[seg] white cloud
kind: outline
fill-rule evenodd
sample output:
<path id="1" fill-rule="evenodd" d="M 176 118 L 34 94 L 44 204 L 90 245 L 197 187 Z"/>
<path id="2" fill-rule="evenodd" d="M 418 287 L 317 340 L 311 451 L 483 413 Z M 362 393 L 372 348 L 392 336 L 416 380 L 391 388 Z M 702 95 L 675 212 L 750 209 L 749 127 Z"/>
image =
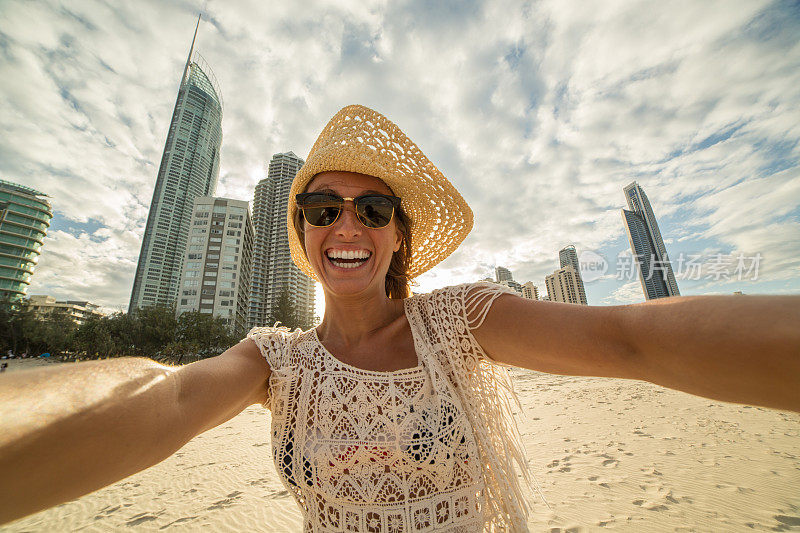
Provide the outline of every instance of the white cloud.
<path id="1" fill-rule="evenodd" d="M 788 4 L 761 1 L 660 4 L 591 1 L 566 10 L 560 1 L 439 3 L 330 2 L 320 0 L 299 5 L 256 2 L 214 3 L 201 27 L 197 45 L 219 79 L 224 101 L 222 164 L 218 194 L 249 200 L 271 154 L 291 150 L 304 157 L 327 118 L 349 102 L 372 106 L 400 125 L 461 191 L 475 211 L 475 229 L 459 251 L 419 281 L 422 288 L 482 278 L 495 263 L 510 267 L 518 280 L 538 283 L 557 267 L 557 250 L 570 243 L 614 257 L 625 238 L 619 213 L 624 201 L 622 187 L 635 179 L 646 189 L 671 250 L 712 248 L 764 253 L 764 277 L 776 279 L 797 276 L 800 254 L 796 244 L 800 137 L 800 22 Z M 153 186 L 181 72 L 200 3 L 148 1 L 113 6 L 87 0 L 60 4 L 53 2 L 4 2 L 0 26 L 1 126 L 0 169 L 3 179 L 31 185 L 50 194 L 58 215 L 75 222 L 101 221 L 104 240 L 50 235 L 31 292 L 53 292 L 109 305 L 126 305 Z M 69 244 L 83 266 L 100 274 L 76 272 L 62 249 Z M 113 291 L 107 271 L 116 268 Z"/>
<path id="2" fill-rule="evenodd" d="M 603 299 L 603 304 L 614 305 L 620 305 L 645 302 L 645 299 L 640 282 L 637 279 L 636 281 L 632 281 L 618 287 L 607 297 Z"/>

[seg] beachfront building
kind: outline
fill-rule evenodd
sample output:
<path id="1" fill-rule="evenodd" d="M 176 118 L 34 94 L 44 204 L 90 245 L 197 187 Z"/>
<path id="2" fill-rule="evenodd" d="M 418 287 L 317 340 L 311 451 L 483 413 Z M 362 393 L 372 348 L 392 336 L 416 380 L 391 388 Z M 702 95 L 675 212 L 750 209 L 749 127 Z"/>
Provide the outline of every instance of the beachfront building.
<path id="1" fill-rule="evenodd" d="M 578 275 L 572 264 L 568 264 L 546 277 L 545 281 L 550 301 L 586 305 L 585 301 L 581 302 L 578 281 Z"/>
<path id="2" fill-rule="evenodd" d="M 31 188 L 0 179 L 0 300 L 20 301 L 24 298 L 40 254 L 43 243 L 53 215 L 47 195 Z"/>
<path id="3" fill-rule="evenodd" d="M 574 245 L 569 245 L 559 251 L 559 257 L 560 267 L 564 267 L 567 265 L 572 265 L 575 273 L 577 286 L 578 286 L 578 294 L 579 304 L 588 305 L 588 303 L 582 278 L 580 272 L 580 268 L 576 250 Z"/>
<path id="4" fill-rule="evenodd" d="M 250 293 L 248 320 L 248 327 L 272 325 L 275 319 L 274 311 L 283 292 L 287 292 L 300 322 L 310 327 L 314 322 L 315 287 L 313 279 L 304 274 L 293 262 L 291 258 L 286 225 L 288 199 L 291 183 L 304 161 L 291 152 L 274 154 L 269 164 L 267 177 L 259 181 L 255 189 L 253 208 L 254 229 L 253 280 Z"/>
<path id="5" fill-rule="evenodd" d="M 513 281 L 513 277 L 511 271 L 505 267 L 497 266 L 495 269 L 495 276 L 496 276 L 495 280 L 498 284 L 504 281 Z"/>
<path id="6" fill-rule="evenodd" d="M 253 245 L 253 229 L 248 202 L 218 197 L 199 197 L 194 200 L 188 244 L 185 253 L 180 281 L 180 294 L 176 308 L 177 317 L 188 311 L 198 311 L 223 318 L 232 332 L 244 335 L 247 323 L 247 309 L 251 278 L 251 268 Z"/>
<path id="7" fill-rule="evenodd" d="M 32 310 L 38 318 L 48 318 L 58 314 L 70 317 L 76 324 L 81 325 L 89 318 L 100 318 L 106 315 L 100 311 L 100 306 L 87 301 L 77 300 L 57 300 L 53 297 L 48 295 L 32 295 L 26 300 L 25 305 L 28 309 Z"/>
<path id="8" fill-rule="evenodd" d="M 220 163 L 223 105 L 218 84 L 210 68 L 194 49 L 197 27 L 181 79 L 157 177 L 143 238 L 129 306 L 129 313 L 146 306 L 173 304 L 178 296 L 182 263 L 191 225 L 192 208 L 194 199 L 201 196 L 213 196 L 217 185 Z"/>
<path id="9" fill-rule="evenodd" d="M 539 291 L 537 286 L 532 283 L 534 282 L 528 281 L 522 285 L 522 296 L 525 298 L 535 300 L 539 300 Z"/>
<path id="10" fill-rule="evenodd" d="M 643 189 L 635 181 L 624 188 L 629 210 L 622 209 L 622 215 L 629 239 L 632 253 L 639 268 L 639 277 L 646 300 L 680 295 L 679 290 L 667 252 L 655 217 L 650 203 Z"/>
<path id="11" fill-rule="evenodd" d="M 494 283 L 508 287 L 512 289 L 522 297 L 523 289 L 521 284 L 512 279 L 512 280 L 497 281 Z"/>
<path id="12" fill-rule="evenodd" d="M 495 278 L 487 277 L 479 281 L 494 283 L 508 287 L 514 290 L 519 295 L 525 298 L 537 300 L 539 299 L 539 294 L 538 287 L 530 281 L 522 284 L 514 280 L 511 272 L 508 268 L 497 266 L 499 267 L 495 267 Z"/>

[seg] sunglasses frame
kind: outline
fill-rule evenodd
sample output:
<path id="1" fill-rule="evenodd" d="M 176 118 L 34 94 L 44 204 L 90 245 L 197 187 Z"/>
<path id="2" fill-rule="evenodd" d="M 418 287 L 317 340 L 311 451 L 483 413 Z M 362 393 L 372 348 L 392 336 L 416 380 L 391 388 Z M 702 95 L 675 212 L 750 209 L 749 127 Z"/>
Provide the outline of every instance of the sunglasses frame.
<path id="1" fill-rule="evenodd" d="M 377 193 L 367 193 L 354 197 L 342 197 L 334 193 L 328 192 L 308 192 L 306 193 L 300 193 L 295 196 L 296 205 L 302 213 L 303 218 L 310 226 L 320 228 L 329 227 L 336 223 L 344 210 L 344 205 L 347 200 L 352 201 L 354 205 L 354 210 L 356 217 L 363 226 L 368 229 L 381 229 L 389 225 L 393 219 L 397 209 L 401 204 L 401 198 L 396 196 L 388 195 Z M 305 209 L 302 204 L 304 200 L 312 195 L 326 195 L 339 200 L 340 202 L 338 209 L 338 213 L 335 218 L 330 224 L 322 226 L 316 225 L 310 222 L 306 216 Z M 357 202 L 361 199 L 368 197 L 378 197 L 388 200 L 392 205 L 392 214 L 385 225 L 376 227 L 369 226 L 362 221 L 362 216 L 358 211 Z"/>

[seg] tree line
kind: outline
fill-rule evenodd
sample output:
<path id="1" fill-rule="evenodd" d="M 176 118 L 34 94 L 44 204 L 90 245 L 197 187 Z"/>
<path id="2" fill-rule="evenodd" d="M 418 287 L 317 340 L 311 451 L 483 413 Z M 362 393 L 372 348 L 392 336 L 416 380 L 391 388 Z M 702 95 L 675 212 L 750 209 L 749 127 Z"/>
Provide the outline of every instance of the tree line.
<path id="1" fill-rule="evenodd" d="M 231 331 L 223 319 L 197 311 L 186 312 L 176 317 L 175 308 L 170 306 L 150 306 L 129 314 L 120 312 L 107 316 L 89 318 L 79 326 L 67 313 L 56 310 L 42 318 L 21 302 L 0 301 L 0 352 L 5 355 L 10 351 L 17 356 L 24 354 L 34 357 L 46 353 L 63 360 L 76 360 L 128 356 L 141 356 L 168 363 L 179 364 L 217 355 L 236 343 L 246 335 L 246 331 Z M 302 322 L 287 291 L 283 291 L 267 324 L 272 325 L 277 322 L 292 329 L 296 328 L 307 329 L 313 325 Z"/>

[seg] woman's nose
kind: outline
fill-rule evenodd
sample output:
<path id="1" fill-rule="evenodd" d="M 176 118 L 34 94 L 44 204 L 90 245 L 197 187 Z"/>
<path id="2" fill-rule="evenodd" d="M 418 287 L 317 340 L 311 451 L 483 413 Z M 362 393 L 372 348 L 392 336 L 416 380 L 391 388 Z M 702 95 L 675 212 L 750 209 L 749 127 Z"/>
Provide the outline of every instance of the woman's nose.
<path id="1" fill-rule="evenodd" d="M 354 204 L 350 201 L 346 201 L 343 207 L 343 211 L 340 215 L 339 219 L 336 223 L 336 232 L 343 236 L 349 237 L 360 234 L 362 230 L 362 226 L 356 215 Z"/>

